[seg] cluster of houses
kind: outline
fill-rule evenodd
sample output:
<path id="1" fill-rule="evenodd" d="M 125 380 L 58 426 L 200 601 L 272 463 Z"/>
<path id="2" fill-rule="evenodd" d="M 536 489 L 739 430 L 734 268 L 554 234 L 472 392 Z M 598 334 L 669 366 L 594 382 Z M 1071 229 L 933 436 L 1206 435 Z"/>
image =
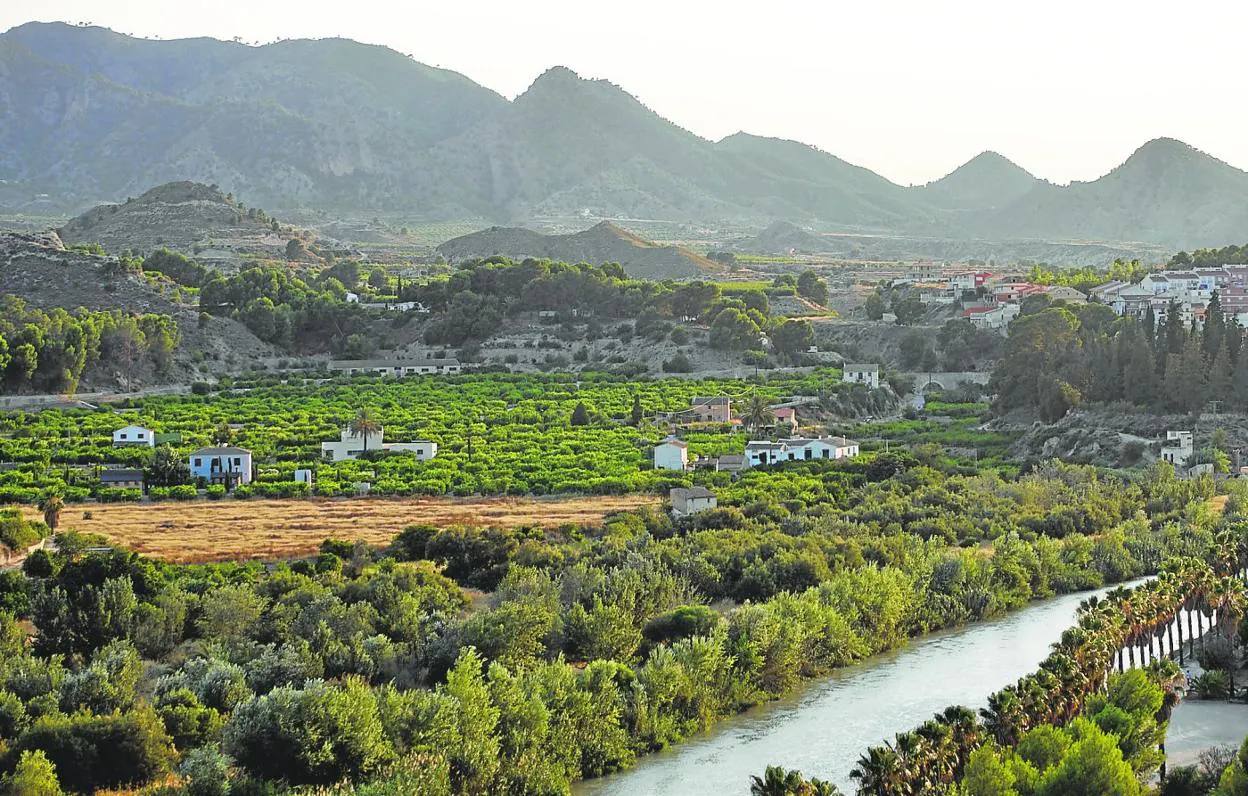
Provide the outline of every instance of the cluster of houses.
<path id="1" fill-rule="evenodd" d="M 1214 268 L 1197 268 L 1186 271 L 1171 270 L 1151 273 L 1135 284 L 1119 281 L 1108 282 L 1093 289 L 1090 294 L 1093 299 L 1110 307 L 1118 315 L 1144 319 L 1151 309 L 1156 324 L 1167 321 L 1171 306 L 1175 307 L 1183 324 L 1187 326 L 1194 322 L 1199 326 L 1203 323 L 1212 295 L 1217 292 L 1222 311 L 1227 317 L 1235 316 L 1241 325 L 1248 325 L 1248 264 L 1233 264 Z"/>
<path id="2" fill-rule="evenodd" d="M 812 438 L 797 437 L 775 440 L 752 440 L 747 443 L 743 454 L 728 454 L 713 458 L 690 460 L 687 442 L 674 436 L 669 436 L 655 445 L 652 452 L 653 464 L 656 469 L 683 471 L 706 468 L 721 472 L 739 472 L 744 469 L 795 461 L 832 460 L 856 457 L 860 451 L 860 444 L 856 441 L 837 436 L 816 437 Z"/>
<path id="3" fill-rule="evenodd" d="M 1029 296 L 1048 295 L 1051 299 L 1072 302 L 1085 302 L 1089 297 L 1078 290 L 1063 286 L 1047 286 L 1029 282 L 1019 276 L 972 270 L 954 271 L 919 269 L 913 276 L 892 281 L 893 286 L 907 286 L 917 291 L 921 302 L 926 305 L 956 305 L 962 310 L 960 314 L 978 328 L 989 330 L 1004 330 L 1012 320 L 1020 314 L 1022 304 Z"/>
<path id="4" fill-rule="evenodd" d="M 220 484 L 229 489 L 252 482 L 254 477 L 252 452 L 239 446 L 222 445 L 197 448 L 189 454 L 187 462 L 191 478 L 209 484 Z M 322 458 L 332 462 L 355 459 L 367 451 L 382 451 L 411 454 L 419 460 L 429 460 L 437 457 L 438 447 L 436 442 L 421 440 L 406 442 L 384 442 L 384 429 L 362 436 L 345 427 L 338 440 L 321 443 Z M 143 469 L 105 466 L 99 473 L 100 486 L 122 489 L 145 489 Z M 155 447 L 162 436 L 145 427 L 129 425 L 113 432 L 113 447 Z M 294 471 L 294 481 L 311 485 L 314 479 L 313 470 L 304 468 Z"/>

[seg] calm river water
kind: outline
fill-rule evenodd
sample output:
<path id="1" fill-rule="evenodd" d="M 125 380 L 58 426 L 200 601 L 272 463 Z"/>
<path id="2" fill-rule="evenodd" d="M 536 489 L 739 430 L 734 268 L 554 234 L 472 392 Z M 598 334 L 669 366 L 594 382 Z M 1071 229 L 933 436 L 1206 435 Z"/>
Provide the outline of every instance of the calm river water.
<path id="1" fill-rule="evenodd" d="M 750 774 L 760 774 L 767 764 L 778 764 L 830 781 L 851 794 L 854 788 L 848 774 L 865 749 L 913 727 L 951 703 L 979 709 L 990 694 L 1036 668 L 1065 628 L 1072 625 L 1077 607 L 1092 592 L 1084 592 L 1037 603 L 1006 617 L 916 639 L 904 648 L 837 671 L 812 682 L 793 696 L 752 709 L 667 751 L 642 757 L 633 769 L 578 784 L 573 790 L 576 795 L 641 796 L 683 794 L 747 794 Z"/>

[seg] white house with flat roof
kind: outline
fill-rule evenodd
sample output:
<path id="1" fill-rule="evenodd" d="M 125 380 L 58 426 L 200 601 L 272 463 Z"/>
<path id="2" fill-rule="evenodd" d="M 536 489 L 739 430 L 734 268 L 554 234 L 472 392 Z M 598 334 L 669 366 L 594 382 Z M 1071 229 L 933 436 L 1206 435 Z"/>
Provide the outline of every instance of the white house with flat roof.
<path id="1" fill-rule="evenodd" d="M 669 436 L 654 447 L 653 454 L 654 467 L 658 469 L 682 471 L 688 468 L 688 456 L 687 443 L 673 436 Z"/>
<path id="2" fill-rule="evenodd" d="M 192 478 L 201 478 L 210 483 L 220 483 L 229 488 L 239 484 L 249 484 L 252 480 L 252 454 L 248 450 L 233 446 L 202 447 L 189 455 L 189 467 Z"/>
<path id="3" fill-rule="evenodd" d="M 155 433 L 150 429 L 136 425 L 128 425 L 113 432 L 113 447 L 138 446 L 154 447 L 155 443 Z"/>
<path id="4" fill-rule="evenodd" d="M 329 370 L 348 375 L 366 374 L 399 377 L 420 375 L 459 374 L 462 370 L 462 363 L 456 358 L 430 358 L 420 359 L 386 360 L 382 359 L 362 360 L 346 360 L 330 361 Z"/>
<path id="5" fill-rule="evenodd" d="M 749 467 L 795 461 L 830 460 L 856 457 L 859 453 L 859 442 L 841 437 L 821 437 L 817 438 L 791 438 L 774 441 L 759 440 L 747 442 L 745 452 L 746 466 Z"/>
<path id="6" fill-rule="evenodd" d="M 367 451 L 377 451 L 410 453 L 419 459 L 431 459 L 436 457 L 438 448 L 437 443 L 426 440 L 388 443 L 384 441 L 384 429 L 365 435 L 358 434 L 346 426 L 340 431 L 340 440 L 321 443 L 322 456 L 335 462 L 356 458 Z"/>
<path id="7" fill-rule="evenodd" d="M 843 380 L 852 383 L 862 384 L 872 389 L 879 388 L 880 370 L 879 364 L 867 363 L 848 363 L 843 365 Z"/>
<path id="8" fill-rule="evenodd" d="M 1176 469 L 1185 467 L 1194 454 L 1193 431 L 1167 431 L 1166 441 L 1161 449 L 1160 458 L 1173 465 Z"/>

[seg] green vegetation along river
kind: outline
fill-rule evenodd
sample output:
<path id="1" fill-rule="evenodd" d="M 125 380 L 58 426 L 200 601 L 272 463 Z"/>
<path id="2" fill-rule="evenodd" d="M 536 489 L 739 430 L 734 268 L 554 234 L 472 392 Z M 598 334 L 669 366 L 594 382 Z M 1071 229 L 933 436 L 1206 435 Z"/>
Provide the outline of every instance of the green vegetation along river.
<path id="1" fill-rule="evenodd" d="M 1035 669 L 1065 628 L 1073 624 L 1078 604 L 1092 593 L 1084 591 L 1041 602 L 1001 618 L 923 637 L 903 648 L 838 671 L 787 698 L 753 709 L 669 750 L 640 758 L 634 769 L 581 783 L 573 789 L 577 796 L 639 796 L 713 793 L 723 795 L 748 793 L 750 775 L 760 773 L 768 765 L 781 765 L 834 783 L 850 794 L 856 790 L 848 774 L 864 750 L 916 725 L 950 704 L 960 704 L 979 709 L 993 692 Z"/>

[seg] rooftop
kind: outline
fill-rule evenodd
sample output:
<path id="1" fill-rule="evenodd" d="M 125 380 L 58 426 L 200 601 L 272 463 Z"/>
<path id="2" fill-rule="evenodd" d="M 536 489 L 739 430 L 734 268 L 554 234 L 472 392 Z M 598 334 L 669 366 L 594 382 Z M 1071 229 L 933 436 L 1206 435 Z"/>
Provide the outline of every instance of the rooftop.
<path id="1" fill-rule="evenodd" d="M 457 366 L 461 364 L 457 358 L 431 358 L 427 359 L 383 359 L 343 360 L 331 361 L 328 366 L 332 369 L 413 367 L 434 365 L 435 366 Z"/>
<path id="2" fill-rule="evenodd" d="M 195 456 L 206 456 L 229 455 L 237 454 L 250 456 L 251 452 L 249 450 L 234 446 L 216 446 L 212 447 L 204 447 L 196 450 L 190 455 Z"/>

